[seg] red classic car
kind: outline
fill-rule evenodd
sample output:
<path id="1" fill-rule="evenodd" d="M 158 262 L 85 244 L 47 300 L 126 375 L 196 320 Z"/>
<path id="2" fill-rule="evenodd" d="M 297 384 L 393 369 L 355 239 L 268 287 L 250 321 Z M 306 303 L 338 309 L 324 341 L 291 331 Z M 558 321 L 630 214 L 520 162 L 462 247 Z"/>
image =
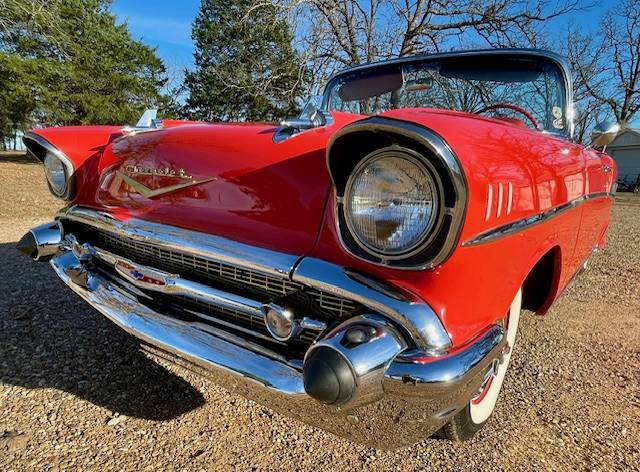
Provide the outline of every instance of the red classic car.
<path id="1" fill-rule="evenodd" d="M 50 191 L 67 203 L 52 222 L 30 230 L 17 245 L 35 260 L 49 260 L 57 276 L 85 301 L 140 341 L 142 348 L 207 375 L 223 386 L 288 415 L 353 440 L 382 448 L 406 446 L 437 432 L 454 440 L 469 438 L 485 424 L 493 411 L 513 349 L 521 308 L 544 314 L 594 251 L 605 244 L 617 167 L 608 155 L 573 141 L 572 83 L 569 68 L 561 57 L 545 51 L 508 49 L 474 51 L 407 57 L 349 68 L 329 79 L 320 105 L 306 107 L 299 117 L 278 125 L 202 123 L 154 119 L 153 113 L 146 113 L 136 127 L 92 126 L 39 129 L 23 138 L 29 151 L 43 163 Z M 614 125 L 595 131 L 595 144 L 604 145 L 616 134 Z"/>

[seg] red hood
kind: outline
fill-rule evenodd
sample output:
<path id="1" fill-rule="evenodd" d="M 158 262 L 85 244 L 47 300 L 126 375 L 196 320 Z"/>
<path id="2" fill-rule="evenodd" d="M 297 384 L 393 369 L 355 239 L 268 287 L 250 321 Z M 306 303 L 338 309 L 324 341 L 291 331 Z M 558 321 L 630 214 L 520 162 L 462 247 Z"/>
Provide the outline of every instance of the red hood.
<path id="1" fill-rule="evenodd" d="M 338 115 L 333 125 L 304 132 L 279 143 L 273 141 L 274 126 L 262 124 L 239 125 L 219 124 L 191 124 L 142 133 L 117 140 L 105 148 L 102 158 L 103 169 L 98 192 L 91 195 L 97 206 L 140 218 L 218 235 L 247 243 L 294 254 L 303 254 L 311 250 L 316 239 L 330 185 L 330 177 L 326 168 L 325 153 L 327 141 L 335 130 L 359 117 L 355 115 Z M 162 195 L 144 195 L 145 189 L 136 186 L 136 182 L 151 190 L 170 190 Z M 191 186 L 171 191 L 170 186 L 182 184 Z M 191 185 L 195 180 L 202 183 Z"/>
<path id="2" fill-rule="evenodd" d="M 332 125 L 303 132 L 278 143 L 273 140 L 275 126 L 267 124 L 237 124 L 169 123 L 162 129 L 121 137 L 120 128 L 73 127 L 39 130 L 40 134 L 65 152 L 75 162 L 78 191 L 73 203 L 108 210 L 125 218 L 131 216 L 208 233 L 291 254 L 302 255 L 311 252 L 318 235 L 331 183 L 325 160 L 326 146 L 331 136 L 348 123 L 364 118 L 359 115 L 334 113 Z M 510 128 L 526 134 L 530 131 L 505 122 L 447 110 L 404 109 L 388 111 L 381 116 L 419 123 L 442 135 L 454 149 L 468 149 L 461 158 L 464 169 L 476 158 L 468 152 L 470 135 L 478 135 L 481 129 L 493 130 Z M 168 190 L 184 183 L 190 186 L 154 195 L 145 192 Z M 471 133 L 459 132 L 462 128 L 475 131 Z M 486 140 L 485 147 L 493 141 Z"/>

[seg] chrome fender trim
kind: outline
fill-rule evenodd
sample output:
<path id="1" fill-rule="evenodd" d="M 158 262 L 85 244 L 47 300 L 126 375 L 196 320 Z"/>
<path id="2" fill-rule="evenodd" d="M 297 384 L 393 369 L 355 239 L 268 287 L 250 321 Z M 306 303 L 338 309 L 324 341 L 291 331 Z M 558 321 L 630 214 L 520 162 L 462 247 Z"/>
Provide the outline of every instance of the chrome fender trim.
<path id="1" fill-rule="evenodd" d="M 378 290 L 371 288 L 348 274 L 343 268 L 319 259 L 311 258 L 304 258 L 296 267 L 292 276 L 292 280 L 320 289 L 338 296 L 352 299 L 371 309 L 392 319 L 407 331 L 410 337 L 426 355 L 436 356 L 445 354 L 451 346 L 451 340 L 436 314 L 426 303 L 395 298 Z"/>
<path id="2" fill-rule="evenodd" d="M 459 388 L 464 389 L 466 384 L 469 380 L 486 371 L 486 364 L 482 361 L 488 358 L 500 360 L 506 343 L 504 329 L 500 326 L 494 325 L 465 348 L 435 361 L 417 352 L 405 352 L 396 357 L 385 372 L 384 389 L 389 394 L 398 393 L 420 397 L 426 394 L 431 395 Z"/>

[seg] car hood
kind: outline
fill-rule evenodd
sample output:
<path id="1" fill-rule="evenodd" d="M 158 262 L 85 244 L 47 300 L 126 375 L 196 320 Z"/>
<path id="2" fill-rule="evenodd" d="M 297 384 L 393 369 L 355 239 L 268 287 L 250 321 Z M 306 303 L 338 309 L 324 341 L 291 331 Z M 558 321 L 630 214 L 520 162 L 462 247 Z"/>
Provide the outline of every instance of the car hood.
<path id="1" fill-rule="evenodd" d="M 336 129 L 358 117 L 345 115 L 336 118 L 331 126 L 308 130 L 276 144 L 273 139 L 275 126 L 265 124 L 236 125 L 226 124 L 191 124 L 126 136 L 116 140 L 104 149 L 103 162 L 109 163 L 103 170 L 95 197 L 97 206 L 131 216 L 217 235 L 250 244 L 292 254 L 301 255 L 311 250 L 316 239 L 330 185 L 325 156 L 327 141 Z"/>

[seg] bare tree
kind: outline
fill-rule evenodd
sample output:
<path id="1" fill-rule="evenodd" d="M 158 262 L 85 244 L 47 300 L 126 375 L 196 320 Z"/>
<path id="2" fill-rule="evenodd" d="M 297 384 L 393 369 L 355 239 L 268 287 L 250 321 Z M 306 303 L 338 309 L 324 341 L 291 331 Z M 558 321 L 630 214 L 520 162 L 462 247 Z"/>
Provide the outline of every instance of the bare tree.
<path id="1" fill-rule="evenodd" d="M 577 98 L 589 106 L 585 107 L 590 116 L 601 116 L 606 113 L 613 116 L 624 128 L 640 113 L 640 4 L 631 0 L 626 0 L 621 6 L 608 12 L 604 18 L 597 34 L 581 33 L 575 28 L 570 33 L 570 42 L 573 46 L 569 49 L 569 56 L 576 73 L 576 86 Z M 585 129 L 589 127 L 587 122 Z"/>
<path id="2" fill-rule="evenodd" d="M 404 56 L 426 51 L 438 51 L 451 44 L 451 40 L 465 36 L 464 43 L 479 42 L 492 46 L 539 45 L 539 32 L 545 21 L 589 6 L 578 0 L 371 0 L 279 0 L 278 3 L 290 11 L 294 10 L 301 50 L 305 51 L 312 70 L 317 71 L 316 80 L 321 81 L 338 68 L 396 56 Z"/>
<path id="3" fill-rule="evenodd" d="M 621 125 L 626 126 L 640 110 L 640 4 L 632 0 L 626 0 L 621 10 L 613 10 L 605 20 L 603 28 L 606 42 L 612 53 L 612 74 L 615 80 L 616 87 L 612 96 L 605 101 L 611 108 Z"/>
<path id="4" fill-rule="evenodd" d="M 574 81 L 573 86 L 575 137 L 578 142 L 585 142 L 588 138 L 588 133 L 606 112 L 604 104 L 601 100 L 594 98 L 593 94 L 601 95 L 605 94 L 606 82 L 601 58 L 606 54 L 606 49 L 602 40 L 598 45 L 594 39 L 596 35 L 582 26 L 572 25 L 566 29 L 563 53 L 568 59 L 574 72 Z"/>

